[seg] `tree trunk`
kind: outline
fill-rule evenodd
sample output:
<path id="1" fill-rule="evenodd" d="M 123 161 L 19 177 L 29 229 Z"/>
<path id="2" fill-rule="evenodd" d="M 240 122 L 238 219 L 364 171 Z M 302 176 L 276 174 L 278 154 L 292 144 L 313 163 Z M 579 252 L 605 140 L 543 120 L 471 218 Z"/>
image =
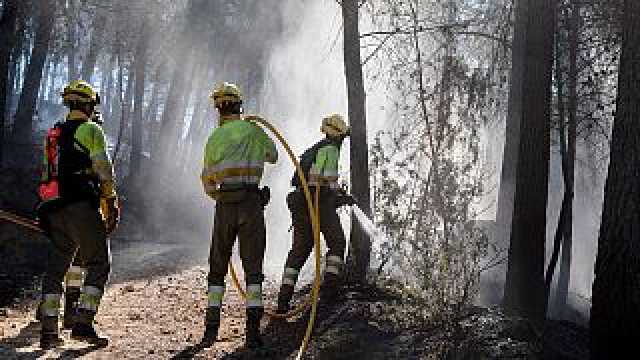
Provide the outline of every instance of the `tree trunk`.
<path id="1" fill-rule="evenodd" d="M 371 217 L 370 198 L 370 190 L 368 164 L 368 154 L 366 116 L 366 103 L 361 61 L 359 23 L 359 0 L 342 0 L 342 13 L 344 28 L 344 62 L 348 96 L 348 116 L 352 131 L 350 142 L 351 185 L 352 193 L 357 200 L 357 205 L 367 216 Z M 347 263 L 349 280 L 356 282 L 365 282 L 370 263 L 371 240 L 353 215 L 352 218 L 351 236 Z"/>
<path id="2" fill-rule="evenodd" d="M 114 160 L 114 166 L 118 160 L 118 156 L 124 136 L 125 131 L 128 127 L 131 113 L 131 102 L 133 91 L 133 85 L 134 75 L 130 65 L 127 74 L 127 85 L 123 95 L 121 98 L 121 113 L 117 137 L 113 158 Z M 120 69 L 119 82 L 120 91 L 122 91 L 122 78 L 124 69 L 124 65 L 121 65 Z"/>
<path id="3" fill-rule="evenodd" d="M 496 242 L 502 246 L 506 246 L 510 238 L 513 215 L 514 198 L 519 150 L 523 103 L 523 86 L 526 70 L 526 53 L 527 39 L 529 28 L 527 24 L 528 20 L 527 16 L 529 3 L 527 0 L 519 0 L 516 2 L 514 31 L 512 43 L 512 60 L 510 78 L 510 89 L 508 103 L 508 111 L 506 121 L 504 148 L 496 218 L 497 227 L 495 232 Z"/>
<path id="4" fill-rule="evenodd" d="M 625 0 L 621 55 L 618 78 L 617 107 L 612 135 L 610 161 L 606 184 L 595 271 L 595 278 L 592 291 L 591 326 L 591 358 L 596 360 L 629 358 L 629 354 L 636 353 L 640 334 L 640 147 L 640 3 L 636 0 Z"/>
<path id="5" fill-rule="evenodd" d="M 148 32 L 146 24 L 142 22 L 140 35 L 136 49 L 135 56 L 135 92 L 134 109 L 132 127 L 132 144 L 130 158 L 129 176 L 134 187 L 138 186 L 138 180 L 141 172 L 142 152 L 142 139 L 143 135 L 142 130 L 145 82 L 145 74 L 147 59 L 147 52 Z"/>
<path id="6" fill-rule="evenodd" d="M 109 54 L 109 59 L 107 63 L 106 76 L 106 82 L 105 93 L 101 94 L 103 102 L 102 109 L 104 114 L 105 120 L 111 123 L 113 119 L 112 109 L 113 105 L 113 94 L 114 82 L 113 69 L 115 68 L 115 64 L 116 56 L 113 54 Z"/>
<path id="7" fill-rule="evenodd" d="M 48 101 L 52 103 L 56 102 L 59 94 L 56 91 L 56 82 L 58 77 L 59 71 L 59 63 L 60 61 L 57 55 L 53 55 L 51 61 L 51 65 L 52 69 L 51 70 L 49 84 L 47 92 L 48 98 L 47 96 Z"/>
<path id="8" fill-rule="evenodd" d="M 33 129 L 33 117 L 44 66 L 46 59 L 53 27 L 55 12 L 56 0 L 44 0 L 40 2 L 39 10 L 38 23 L 30 61 L 26 69 L 26 73 L 22 91 L 19 102 L 13 132 L 14 141 L 18 145 L 31 145 L 31 137 Z"/>
<path id="9" fill-rule="evenodd" d="M 46 61 L 44 67 L 44 71 L 42 79 L 40 83 L 40 87 L 39 94 L 37 102 L 37 109 L 41 109 L 39 110 L 42 111 L 42 105 L 44 100 L 45 102 L 46 98 L 45 97 L 47 89 L 48 82 L 50 77 L 51 67 L 52 61 L 48 60 L 50 61 Z"/>
<path id="10" fill-rule="evenodd" d="M 0 95 L 0 170 L 3 165 L 4 150 L 5 140 L 4 142 L 5 130 L 8 123 L 6 116 L 9 112 L 7 108 L 8 100 L 10 95 L 6 91 L 9 87 L 9 68 L 11 51 L 14 47 L 19 0 L 7 0 L 4 4 L 2 15 L 0 19 L 0 88 L 2 92 Z"/>
<path id="11" fill-rule="evenodd" d="M 68 64 L 67 62 L 68 72 L 68 82 L 79 79 L 78 78 L 76 60 L 76 30 L 77 32 L 76 25 L 76 7 L 75 0 L 67 0 L 66 14 L 67 36 L 67 56 Z"/>
<path id="12" fill-rule="evenodd" d="M 554 306 L 556 310 L 555 317 L 560 319 L 564 318 L 567 304 L 570 282 L 570 276 L 572 252 L 573 228 L 573 207 L 575 188 L 574 182 L 575 176 L 576 145 L 577 137 L 577 87 L 578 71 L 577 67 L 578 47 L 580 27 L 580 6 L 577 0 L 572 0 L 572 12 L 569 24 L 569 70 L 568 85 L 569 89 L 568 110 L 568 147 L 566 156 L 567 158 L 565 191 L 567 195 L 566 220 L 564 223 L 563 233 L 562 254 L 556 296 Z"/>
<path id="13" fill-rule="evenodd" d="M 90 83 L 96 64 L 98 55 L 101 49 L 107 20 L 105 10 L 98 8 L 91 27 L 92 30 L 89 48 L 86 58 L 82 66 L 82 78 Z"/>
<path id="14" fill-rule="evenodd" d="M 158 144 L 162 144 L 154 153 L 154 168 L 158 170 L 156 180 L 170 172 L 165 169 L 176 166 L 175 161 L 171 161 L 172 157 L 172 151 L 177 148 L 178 133 L 184 121 L 184 110 L 185 94 L 187 89 L 188 81 L 193 80 L 188 77 L 194 65 L 195 61 L 193 41 L 194 37 L 194 30 L 203 19 L 202 15 L 208 11 L 208 6 L 206 1 L 202 0 L 191 0 L 189 6 L 187 17 L 188 19 L 187 24 L 182 31 L 181 38 L 181 48 L 180 53 L 183 55 L 176 61 L 171 78 L 164 108 L 161 119 Z"/>
<path id="15" fill-rule="evenodd" d="M 527 29 L 525 52 L 514 51 L 513 58 L 514 66 L 522 66 L 527 70 L 520 81 L 514 78 L 515 86 L 521 86 L 521 99 L 513 99 L 521 102 L 519 151 L 516 172 L 516 179 L 508 265 L 504 298 L 504 306 L 507 313 L 528 318 L 535 326 L 542 326 L 546 313 L 544 274 L 546 227 L 546 217 L 550 147 L 550 106 L 553 57 L 554 16 L 555 12 L 554 0 L 519 0 L 518 11 L 523 11 L 522 2 L 527 1 L 528 5 L 524 24 L 517 24 L 516 32 L 524 25 Z"/>
<path id="16" fill-rule="evenodd" d="M 567 206 L 569 205 L 568 174 L 568 155 L 566 133 L 566 117 L 564 87 L 564 80 L 562 62 L 563 53 L 560 44 L 564 40 L 561 36 L 561 32 L 557 30 L 556 34 L 555 49 L 556 49 L 555 56 L 556 63 L 555 68 L 555 76 L 557 93 L 559 134 L 561 158 L 563 182 L 565 187 L 559 216 L 554 237 L 552 254 L 547 269 L 545 276 L 545 298 L 548 302 L 550 298 L 552 282 L 558 259 L 561 250 L 567 217 Z"/>

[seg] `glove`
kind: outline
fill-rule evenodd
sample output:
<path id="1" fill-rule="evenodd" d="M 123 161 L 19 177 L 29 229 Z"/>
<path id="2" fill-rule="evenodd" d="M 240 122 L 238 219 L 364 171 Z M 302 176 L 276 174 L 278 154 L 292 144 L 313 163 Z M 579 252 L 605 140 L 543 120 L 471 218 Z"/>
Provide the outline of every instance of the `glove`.
<path id="1" fill-rule="evenodd" d="M 346 194 L 341 194 L 337 196 L 336 201 L 336 207 L 338 208 L 347 205 L 351 206 L 356 204 L 356 200 L 355 199 L 352 195 Z"/>
<path id="2" fill-rule="evenodd" d="M 267 206 L 270 201 L 271 196 L 270 189 L 268 186 L 264 186 L 260 191 L 260 195 L 261 201 L 263 208 Z"/>
<path id="3" fill-rule="evenodd" d="M 119 222 L 120 218 L 120 209 L 118 205 L 118 201 L 117 197 L 113 197 L 109 198 L 101 198 L 100 203 L 100 211 L 101 211 L 107 234 L 111 234 L 116 228 Z"/>

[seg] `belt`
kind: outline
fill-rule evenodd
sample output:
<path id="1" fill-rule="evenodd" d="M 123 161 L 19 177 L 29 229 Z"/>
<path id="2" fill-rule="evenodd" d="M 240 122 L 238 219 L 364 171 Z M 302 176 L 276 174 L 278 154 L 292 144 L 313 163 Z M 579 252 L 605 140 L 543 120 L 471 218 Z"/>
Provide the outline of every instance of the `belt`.
<path id="1" fill-rule="evenodd" d="M 258 192 L 260 187 L 256 184 L 221 184 L 218 191 L 223 192 L 244 191 Z"/>

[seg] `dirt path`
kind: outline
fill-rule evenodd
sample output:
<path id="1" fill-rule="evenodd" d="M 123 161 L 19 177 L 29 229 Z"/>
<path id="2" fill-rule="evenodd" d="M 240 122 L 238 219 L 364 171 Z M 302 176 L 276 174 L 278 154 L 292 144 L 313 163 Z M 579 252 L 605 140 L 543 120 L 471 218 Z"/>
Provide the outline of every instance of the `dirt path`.
<path id="1" fill-rule="evenodd" d="M 67 341 L 63 348 L 43 352 L 38 346 L 39 324 L 33 320 L 33 304 L 24 304 L 19 308 L 0 313 L 0 359 L 71 359 L 75 358 L 98 359 L 162 359 L 186 357 L 223 359 L 237 355 L 241 357 L 244 338 L 244 303 L 234 289 L 228 287 L 225 299 L 224 315 L 218 342 L 213 348 L 189 352 L 188 346 L 197 343 L 203 331 L 203 316 L 206 304 L 204 289 L 206 282 L 206 270 L 200 266 L 171 275 L 162 276 L 151 280 L 133 280 L 114 285 L 107 289 L 97 320 L 97 325 L 101 331 L 111 339 L 110 345 L 103 349 L 94 349 L 77 342 L 70 340 L 67 332 L 63 335 Z"/>

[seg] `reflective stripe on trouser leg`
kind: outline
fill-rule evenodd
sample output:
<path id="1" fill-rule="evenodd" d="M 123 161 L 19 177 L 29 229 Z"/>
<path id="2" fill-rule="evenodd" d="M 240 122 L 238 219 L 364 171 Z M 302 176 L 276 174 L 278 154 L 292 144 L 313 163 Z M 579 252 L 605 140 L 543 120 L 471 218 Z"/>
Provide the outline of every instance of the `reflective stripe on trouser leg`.
<path id="1" fill-rule="evenodd" d="M 284 272 L 282 280 L 282 285 L 287 285 L 294 286 L 296 285 L 299 274 L 299 270 L 294 268 L 290 268 L 288 267 L 284 269 Z"/>
<path id="2" fill-rule="evenodd" d="M 262 286 L 259 284 L 250 284 L 247 286 L 246 307 L 251 308 L 263 307 L 262 298 Z"/>
<path id="3" fill-rule="evenodd" d="M 220 308 L 222 304 L 223 296 L 224 296 L 225 288 L 224 286 L 209 286 L 208 289 L 208 307 L 213 307 Z"/>
<path id="4" fill-rule="evenodd" d="M 67 272 L 65 279 L 65 284 L 67 288 L 72 287 L 78 288 L 82 287 L 84 278 L 85 269 L 81 267 L 75 266 L 71 266 Z"/>
<path id="5" fill-rule="evenodd" d="M 342 258 L 338 256 L 333 255 L 327 257 L 326 264 L 325 272 L 330 273 L 335 275 L 339 275 L 340 273 L 340 269 L 343 263 L 343 262 Z"/>
<path id="6" fill-rule="evenodd" d="M 46 317 L 55 317 L 59 316 L 60 302 L 62 294 L 44 294 L 42 300 L 41 305 L 41 314 Z"/>
<path id="7" fill-rule="evenodd" d="M 78 308 L 81 309 L 88 310 L 92 312 L 97 312 L 101 300 L 102 294 L 102 290 L 94 286 L 83 286 L 81 294 L 79 300 Z"/>

